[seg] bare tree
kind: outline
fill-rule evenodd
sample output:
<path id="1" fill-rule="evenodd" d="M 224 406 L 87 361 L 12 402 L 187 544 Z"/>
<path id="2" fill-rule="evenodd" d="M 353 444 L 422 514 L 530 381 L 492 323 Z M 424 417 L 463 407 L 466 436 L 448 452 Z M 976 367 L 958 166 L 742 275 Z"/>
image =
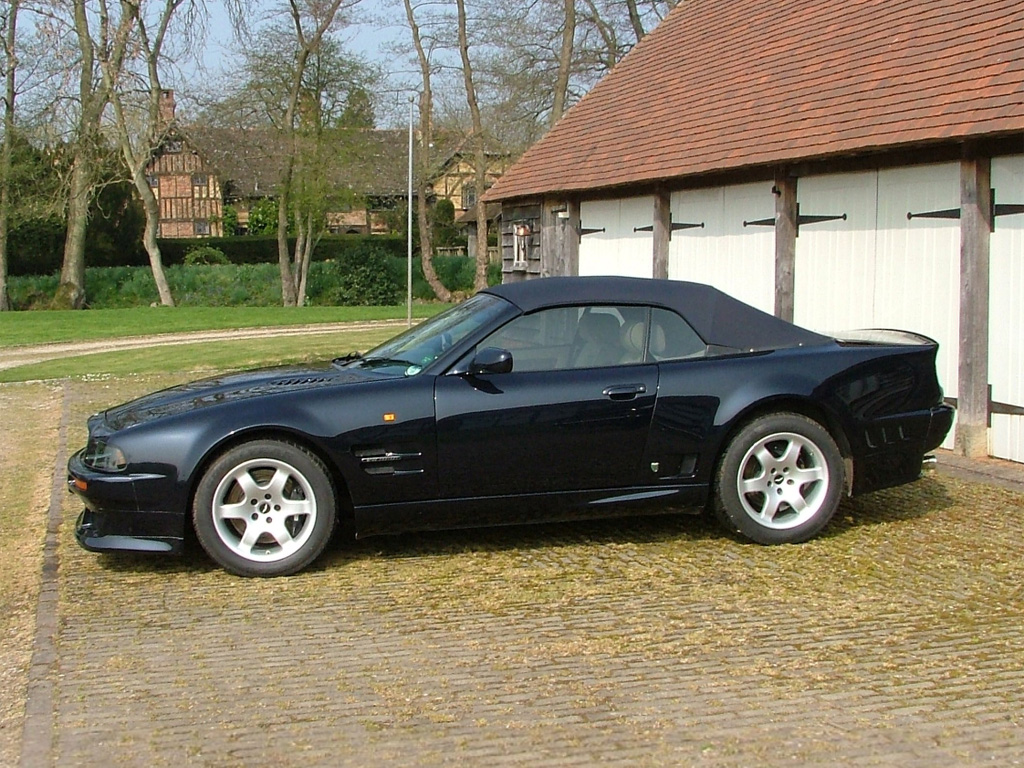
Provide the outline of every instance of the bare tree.
<path id="1" fill-rule="evenodd" d="M 161 254 L 157 239 L 160 215 L 159 204 L 146 177 L 146 169 L 163 140 L 168 126 L 161 109 L 162 88 L 159 70 L 170 24 L 185 3 L 194 11 L 196 6 L 189 0 L 165 0 L 156 17 L 154 30 L 150 30 L 141 0 L 120 0 L 121 18 L 131 17 L 138 31 L 132 47 L 144 70 L 138 90 L 144 94 L 144 103 L 136 121 L 130 111 L 133 106 L 130 100 L 136 78 L 116 56 L 128 52 L 102 49 L 97 51 L 103 85 L 108 93 L 113 112 L 116 137 L 126 169 L 134 187 L 142 202 L 146 218 L 143 240 L 161 303 L 165 306 L 175 306 L 164 271 Z"/>
<path id="2" fill-rule="evenodd" d="M 3 141 L 0 150 L 0 311 L 10 310 L 7 284 L 8 268 L 8 236 L 11 202 L 11 187 L 12 153 L 14 134 L 14 116 L 16 88 L 16 72 L 18 63 L 15 45 L 16 41 L 16 25 L 19 6 L 19 0 L 10 0 L 6 12 L 2 12 L 4 55 L 4 98 Z"/>
<path id="3" fill-rule="evenodd" d="M 488 221 L 483 194 L 485 190 L 487 163 L 486 139 L 469 52 L 469 46 L 465 0 L 457 0 L 458 40 L 466 98 L 471 117 L 474 142 L 474 164 L 476 199 L 475 204 L 476 230 L 476 267 L 474 289 L 479 290 L 487 287 L 487 279 L 486 272 L 489 261 L 488 244 Z"/>
<path id="4" fill-rule="evenodd" d="M 123 62 L 131 37 L 135 14 L 123 14 L 113 21 L 106 0 L 100 0 L 96 15 L 99 36 L 94 41 L 90 21 L 92 14 L 86 0 L 72 0 L 73 23 L 80 55 L 78 96 L 79 108 L 71 166 L 67 207 L 67 229 L 59 287 L 55 305 L 78 309 L 85 305 L 85 252 L 86 232 L 90 206 L 96 193 L 98 158 L 102 150 L 101 123 L 110 98 L 109 89 L 97 75 L 96 49 L 101 50 L 110 62 Z"/>
<path id="5" fill-rule="evenodd" d="M 318 49 L 325 34 L 337 22 L 340 9 L 353 7 L 359 0 L 328 0 L 301 5 L 299 0 L 288 0 L 288 12 L 294 36 L 295 53 L 282 124 L 286 149 L 285 168 L 278 190 L 278 249 L 284 306 L 297 306 L 300 302 L 300 289 L 304 284 L 304 277 L 308 270 L 311 247 L 307 247 L 308 239 L 296 243 L 294 264 L 288 246 L 288 229 L 293 191 L 293 182 L 299 157 L 297 138 L 298 108 L 303 92 L 303 80 L 310 57 Z"/>
<path id="6" fill-rule="evenodd" d="M 437 298 L 444 302 L 451 302 L 452 294 L 439 279 L 433 265 L 432 223 L 427 198 L 433 141 L 433 110 L 432 63 L 411 0 L 404 0 L 407 21 L 409 26 L 420 72 L 419 127 L 418 177 L 420 183 L 417 192 L 417 213 L 420 236 L 421 261 L 424 276 Z"/>

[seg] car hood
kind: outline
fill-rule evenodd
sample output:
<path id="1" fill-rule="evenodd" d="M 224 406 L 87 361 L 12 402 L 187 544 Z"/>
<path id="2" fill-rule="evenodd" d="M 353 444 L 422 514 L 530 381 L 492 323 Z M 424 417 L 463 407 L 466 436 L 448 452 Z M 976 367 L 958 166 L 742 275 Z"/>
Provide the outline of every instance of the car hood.
<path id="1" fill-rule="evenodd" d="M 375 371 L 360 368 L 340 367 L 326 363 L 318 366 L 279 367 L 247 371 L 199 380 L 156 392 L 110 409 L 94 418 L 103 422 L 107 429 L 115 431 L 161 418 L 248 399 L 284 394 L 297 391 L 395 378 Z"/>

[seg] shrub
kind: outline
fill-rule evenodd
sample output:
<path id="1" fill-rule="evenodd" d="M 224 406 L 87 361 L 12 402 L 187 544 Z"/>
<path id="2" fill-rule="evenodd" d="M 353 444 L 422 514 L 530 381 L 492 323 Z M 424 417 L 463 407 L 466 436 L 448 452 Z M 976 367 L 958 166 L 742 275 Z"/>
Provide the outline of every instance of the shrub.
<path id="1" fill-rule="evenodd" d="M 207 245 L 201 245 L 190 248 L 186 253 L 184 259 L 184 265 L 225 265 L 230 263 L 223 251 L 218 248 Z"/>
<path id="2" fill-rule="evenodd" d="M 393 305 L 399 303 L 403 281 L 396 279 L 394 267 L 385 251 L 377 249 L 368 249 L 360 254 L 351 254 L 344 259 L 311 264 L 307 285 L 307 298 L 310 304 L 323 305 Z"/>

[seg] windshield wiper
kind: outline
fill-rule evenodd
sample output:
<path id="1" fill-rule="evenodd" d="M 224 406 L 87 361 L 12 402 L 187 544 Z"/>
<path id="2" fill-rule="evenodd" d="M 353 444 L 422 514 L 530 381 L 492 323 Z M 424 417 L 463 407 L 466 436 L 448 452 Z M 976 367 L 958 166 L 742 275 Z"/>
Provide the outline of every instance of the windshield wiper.
<path id="1" fill-rule="evenodd" d="M 332 364 L 343 364 L 361 359 L 362 357 L 361 353 L 356 350 L 345 355 L 332 360 Z"/>
<path id="2" fill-rule="evenodd" d="M 367 367 L 388 366 L 404 366 L 409 367 L 417 364 L 410 361 L 396 358 L 377 357 L 360 358 L 360 364 Z"/>

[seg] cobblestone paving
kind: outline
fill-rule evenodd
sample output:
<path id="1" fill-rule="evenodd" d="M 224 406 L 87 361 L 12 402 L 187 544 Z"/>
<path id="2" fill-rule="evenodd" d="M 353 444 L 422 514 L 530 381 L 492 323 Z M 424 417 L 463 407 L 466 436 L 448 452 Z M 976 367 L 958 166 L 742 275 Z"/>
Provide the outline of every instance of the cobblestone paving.
<path id="1" fill-rule="evenodd" d="M 69 496 L 62 507 L 52 743 L 44 765 L 543 765 L 936 766 L 1024 764 L 1024 562 L 1024 494 L 933 475 L 909 487 L 846 502 L 824 537 L 796 547 L 764 548 L 734 540 L 703 519 L 682 516 L 409 536 L 336 544 L 313 570 L 288 579 L 243 580 L 222 573 L 195 550 L 180 560 L 102 557 L 79 550 L 70 533 L 77 506 Z M 84 440 L 84 416 L 104 401 L 94 387 L 73 389 L 71 447 Z"/>

